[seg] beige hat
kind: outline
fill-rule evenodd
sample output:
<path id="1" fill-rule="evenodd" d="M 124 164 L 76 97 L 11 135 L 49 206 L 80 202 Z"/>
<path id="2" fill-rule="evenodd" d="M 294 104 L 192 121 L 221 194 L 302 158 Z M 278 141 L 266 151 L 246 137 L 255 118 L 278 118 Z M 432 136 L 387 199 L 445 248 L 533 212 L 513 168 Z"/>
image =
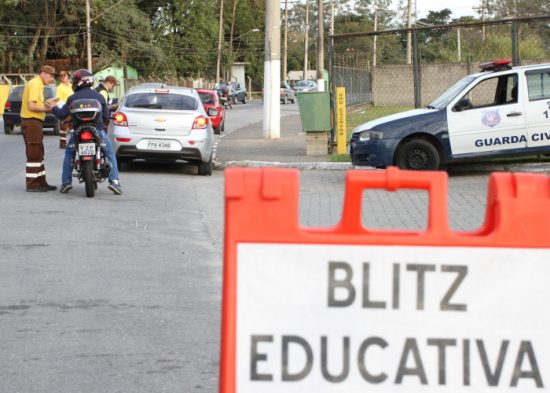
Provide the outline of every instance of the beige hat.
<path id="1" fill-rule="evenodd" d="M 40 68 L 40 72 L 44 72 L 52 75 L 56 77 L 58 76 L 54 67 L 48 65 L 44 65 Z"/>
<path id="2" fill-rule="evenodd" d="M 105 77 L 104 82 L 109 82 L 113 84 L 115 86 L 119 85 L 119 83 L 117 79 L 113 76 L 111 75 L 107 75 L 109 76 Z"/>

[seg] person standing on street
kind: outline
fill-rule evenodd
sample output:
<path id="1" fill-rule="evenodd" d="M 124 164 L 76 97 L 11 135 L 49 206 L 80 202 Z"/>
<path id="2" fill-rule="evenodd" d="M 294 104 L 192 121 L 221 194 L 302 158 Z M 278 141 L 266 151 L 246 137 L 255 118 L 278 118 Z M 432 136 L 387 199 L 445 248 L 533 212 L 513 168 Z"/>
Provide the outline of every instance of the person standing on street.
<path id="1" fill-rule="evenodd" d="M 73 94 L 70 79 L 67 71 L 61 71 L 59 74 L 60 79 L 60 83 L 57 87 L 56 94 L 56 98 L 63 102 L 67 102 L 68 97 Z M 70 130 L 71 130 L 72 126 L 70 116 L 61 121 L 60 132 L 60 140 L 59 149 L 66 149 L 67 135 Z"/>
<path id="2" fill-rule="evenodd" d="M 21 125 L 26 151 L 26 192 L 43 192 L 56 190 L 57 187 L 49 185 L 46 180 L 46 173 L 44 163 L 43 124 L 46 112 L 50 112 L 50 107 L 49 103 L 45 103 L 44 96 L 44 86 L 54 83 L 56 72 L 54 68 L 44 64 L 40 69 L 39 74 L 25 85 L 22 96 L 21 117 Z"/>
<path id="3" fill-rule="evenodd" d="M 108 75 L 103 81 L 103 82 L 98 85 L 95 90 L 98 92 L 104 97 L 110 111 L 116 110 L 117 105 L 112 105 L 110 102 L 110 98 L 109 93 L 113 88 L 119 84 L 118 80 L 112 75 Z"/>

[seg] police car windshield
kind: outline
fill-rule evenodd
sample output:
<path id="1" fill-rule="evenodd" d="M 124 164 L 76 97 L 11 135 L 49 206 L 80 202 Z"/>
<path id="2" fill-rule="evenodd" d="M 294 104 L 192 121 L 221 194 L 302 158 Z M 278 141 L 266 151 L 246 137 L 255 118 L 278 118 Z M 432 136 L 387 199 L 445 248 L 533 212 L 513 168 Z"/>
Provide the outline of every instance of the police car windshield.
<path id="1" fill-rule="evenodd" d="M 428 105 L 428 108 L 439 109 L 445 108 L 448 104 L 468 86 L 476 77 L 465 77 L 450 88 L 446 91 L 438 98 Z"/>

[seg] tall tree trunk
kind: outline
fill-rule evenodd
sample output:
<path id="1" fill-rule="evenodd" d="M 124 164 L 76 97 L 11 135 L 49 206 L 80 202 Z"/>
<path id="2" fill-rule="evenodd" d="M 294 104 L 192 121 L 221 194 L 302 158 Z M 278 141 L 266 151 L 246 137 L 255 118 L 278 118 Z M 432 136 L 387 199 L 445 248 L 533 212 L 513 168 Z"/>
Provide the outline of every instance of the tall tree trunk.
<path id="1" fill-rule="evenodd" d="M 39 28 L 35 30 L 34 34 L 28 49 L 27 52 L 28 63 L 27 65 L 28 67 L 32 67 L 33 63 L 33 59 L 36 57 L 34 55 L 42 30 L 41 26 Z"/>
<path id="2" fill-rule="evenodd" d="M 6 68 L 8 73 L 13 73 L 12 67 L 13 63 L 13 48 L 9 48 L 6 55 Z"/>
<path id="3" fill-rule="evenodd" d="M 233 0 L 232 18 L 231 23 L 230 36 L 230 40 L 229 44 L 230 48 L 230 72 L 229 70 L 230 75 L 229 79 L 230 81 L 232 77 L 233 63 L 235 62 L 236 58 L 236 52 L 234 57 L 233 48 L 233 39 L 234 33 L 235 19 L 236 9 L 238 1 L 239 0 Z"/>

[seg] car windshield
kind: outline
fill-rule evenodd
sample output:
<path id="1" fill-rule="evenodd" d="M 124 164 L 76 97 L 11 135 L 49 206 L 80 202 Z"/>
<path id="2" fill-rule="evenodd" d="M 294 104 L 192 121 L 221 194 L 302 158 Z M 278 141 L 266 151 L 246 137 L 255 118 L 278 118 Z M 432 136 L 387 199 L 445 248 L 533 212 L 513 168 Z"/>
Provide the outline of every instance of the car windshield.
<path id="1" fill-rule="evenodd" d="M 24 87 L 22 86 L 16 86 L 18 87 L 14 87 L 11 92 L 8 99 L 10 101 L 21 101 L 22 99 L 22 95 Z"/>
<path id="2" fill-rule="evenodd" d="M 145 93 L 135 93 L 128 96 L 125 103 L 125 107 L 134 108 L 160 109 L 169 110 L 196 110 L 198 107 L 198 102 L 194 97 L 180 94 L 158 93 L 149 92 Z"/>
<path id="3" fill-rule="evenodd" d="M 444 108 L 458 95 L 476 78 L 472 76 L 464 78 L 458 82 L 446 91 L 438 98 L 428 105 L 428 108 L 436 109 L 440 109 Z"/>
<path id="4" fill-rule="evenodd" d="M 199 93 L 200 98 L 202 103 L 205 104 L 214 104 L 214 98 L 211 94 L 207 93 Z"/>
<path id="5" fill-rule="evenodd" d="M 44 93 L 43 91 L 44 97 L 44 99 L 47 100 L 51 98 L 55 97 L 56 90 L 54 87 L 50 86 L 46 86 L 45 88 L 44 86 Z"/>
<path id="6" fill-rule="evenodd" d="M 307 87 L 308 85 L 308 81 L 304 80 L 301 80 L 297 82 L 296 86 L 303 87 Z"/>
<path id="7" fill-rule="evenodd" d="M 12 89 L 12 90 L 9 96 L 8 100 L 13 102 L 14 101 L 21 101 L 24 88 L 24 86 L 17 86 Z M 45 86 L 44 89 L 43 93 L 45 101 L 46 100 L 52 98 L 55 96 L 56 89 L 54 87 L 50 86 Z"/>

